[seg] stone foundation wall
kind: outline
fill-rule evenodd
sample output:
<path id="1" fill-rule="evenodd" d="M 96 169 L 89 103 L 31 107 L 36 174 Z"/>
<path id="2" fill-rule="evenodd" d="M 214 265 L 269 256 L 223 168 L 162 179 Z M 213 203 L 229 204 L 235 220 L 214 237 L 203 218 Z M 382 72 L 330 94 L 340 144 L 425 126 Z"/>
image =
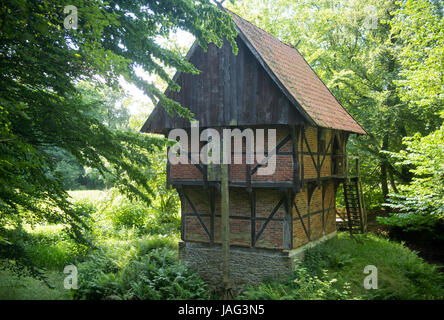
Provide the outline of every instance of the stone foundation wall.
<path id="1" fill-rule="evenodd" d="M 230 248 L 230 268 L 231 272 L 230 277 L 233 287 L 234 292 L 238 293 L 248 285 L 257 285 L 268 278 L 275 279 L 280 276 L 284 276 L 293 270 L 297 260 L 303 259 L 305 250 L 335 236 L 337 232 L 333 232 L 321 238 L 295 250 L 288 251 L 233 247 Z M 218 291 L 222 289 L 222 257 L 221 246 L 211 246 L 201 243 L 179 242 L 179 258 L 181 262 L 189 264 L 192 268 L 200 274 L 203 279 L 209 286 L 211 290 Z"/>
<path id="2" fill-rule="evenodd" d="M 230 267 L 231 273 L 230 277 L 235 294 L 245 288 L 248 284 L 255 285 L 261 283 L 267 278 L 274 278 L 278 275 L 283 275 L 292 271 L 294 266 L 294 259 L 281 251 L 273 250 L 261 250 L 249 248 L 231 248 L 230 249 Z M 200 274 L 202 278 L 209 286 L 210 290 L 218 291 L 222 289 L 222 254 L 220 246 L 211 247 L 207 245 L 198 243 L 182 242 L 179 245 L 179 257 L 181 262 L 189 264 L 196 271 Z"/>

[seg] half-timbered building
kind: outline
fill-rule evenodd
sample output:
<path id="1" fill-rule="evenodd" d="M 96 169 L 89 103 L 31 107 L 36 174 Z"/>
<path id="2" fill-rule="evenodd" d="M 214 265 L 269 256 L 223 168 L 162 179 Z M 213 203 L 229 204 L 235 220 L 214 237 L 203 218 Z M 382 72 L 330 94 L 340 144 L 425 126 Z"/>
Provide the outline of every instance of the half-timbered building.
<path id="1" fill-rule="evenodd" d="M 336 194 L 338 186 L 347 181 L 346 143 L 350 135 L 367 133 L 337 100 L 304 59 L 297 49 L 281 41 L 235 14 L 231 13 L 239 34 L 237 38 L 238 54 L 234 55 L 228 42 L 219 48 L 211 44 L 206 52 L 195 43 L 188 54 L 188 60 L 200 70 L 199 75 L 177 74 L 175 80 L 182 87 L 179 92 L 165 92 L 168 96 L 191 110 L 202 131 L 206 128 L 276 129 L 276 170 L 270 175 L 258 175 L 257 170 L 263 163 L 229 164 L 230 209 L 229 214 L 231 257 L 231 276 L 235 284 L 253 283 L 291 270 L 294 260 L 304 249 L 336 234 Z M 181 231 L 180 258 L 192 264 L 210 284 L 218 285 L 221 278 L 221 257 L 220 252 L 221 230 L 220 182 L 209 166 L 202 163 L 167 165 L 167 183 L 177 189 L 181 202 L 182 227 Z M 189 120 L 176 116 L 170 117 L 159 104 L 154 110 L 142 128 L 143 132 L 160 133 L 166 135 L 174 128 L 191 129 Z M 349 192 L 349 204 L 354 199 L 354 207 L 362 207 L 360 192 Z M 362 224 L 362 210 L 355 212 L 348 207 L 347 215 L 361 215 L 358 222 Z M 347 185 L 359 185 L 357 180 Z"/>

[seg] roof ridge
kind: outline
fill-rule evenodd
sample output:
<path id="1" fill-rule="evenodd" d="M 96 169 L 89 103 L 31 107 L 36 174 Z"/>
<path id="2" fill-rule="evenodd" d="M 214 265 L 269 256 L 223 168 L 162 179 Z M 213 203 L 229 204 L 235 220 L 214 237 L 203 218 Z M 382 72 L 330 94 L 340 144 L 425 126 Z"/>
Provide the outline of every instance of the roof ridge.
<path id="1" fill-rule="evenodd" d="M 231 16 L 239 33 L 239 37 L 273 81 L 310 126 L 327 128 L 360 134 L 366 134 L 365 130 L 341 104 L 295 46 L 288 44 L 233 12 L 228 9 L 222 8 L 220 9 Z M 150 122 L 157 114 L 153 111 L 141 130 L 147 129 Z M 197 41 L 188 53 L 187 57 L 193 56 Z"/>
<path id="2" fill-rule="evenodd" d="M 226 8 L 223 9 L 231 14 L 233 14 L 240 18 L 242 20 L 253 26 L 258 29 L 266 33 L 275 39 L 279 41 L 283 44 L 298 51 L 299 52 L 296 47 L 292 44 L 287 43 L 280 39 L 264 29 L 256 25 L 250 21 L 242 17 L 238 14 Z"/>
<path id="3" fill-rule="evenodd" d="M 291 97 L 295 98 L 296 106 L 301 111 L 318 126 L 325 127 L 342 128 L 342 130 L 350 130 L 357 133 L 366 134 L 365 130 L 343 105 L 342 105 L 300 52 L 294 45 L 286 43 L 260 27 L 245 19 L 229 9 L 223 8 L 226 13 L 232 15 L 235 23 L 241 35 L 243 34 L 247 41 L 251 43 L 252 50 L 256 51 L 259 56 L 258 58 L 267 66 L 272 77 L 276 77 L 278 86 L 282 85 L 281 90 L 288 91 Z M 288 48 L 288 52 L 282 52 L 283 48 Z M 253 34 L 256 29 L 257 35 Z M 300 80 L 296 82 L 297 77 Z"/>

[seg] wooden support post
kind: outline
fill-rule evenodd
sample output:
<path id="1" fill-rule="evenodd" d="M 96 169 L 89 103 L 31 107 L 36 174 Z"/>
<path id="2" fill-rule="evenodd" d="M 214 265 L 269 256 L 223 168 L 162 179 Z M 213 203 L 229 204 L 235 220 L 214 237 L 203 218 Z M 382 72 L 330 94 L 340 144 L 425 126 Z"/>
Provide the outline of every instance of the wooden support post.
<path id="1" fill-rule="evenodd" d="M 181 240 L 184 241 L 185 241 L 186 222 L 186 218 L 184 214 L 184 209 L 182 206 L 181 211 Z M 178 192 L 181 203 L 184 203 L 184 200 L 182 192 L 182 187 L 177 187 L 177 192 Z"/>
<path id="2" fill-rule="evenodd" d="M 290 201 L 292 197 L 292 193 L 287 191 L 284 194 L 285 199 L 284 206 L 283 228 L 283 248 L 286 250 L 291 250 L 293 246 L 292 247 L 292 242 L 293 238 L 292 235 L 292 227 L 293 225 L 291 207 L 291 202 L 289 205 L 289 201 Z"/>
<path id="3" fill-rule="evenodd" d="M 251 177 L 251 164 L 246 164 L 246 188 L 248 193 L 250 193 L 252 192 Z"/>
<path id="4" fill-rule="evenodd" d="M 300 180 L 301 178 L 301 183 L 302 191 L 305 192 L 304 169 L 304 152 L 303 143 L 305 136 L 305 127 L 302 127 L 301 130 L 301 175 Z"/>
<path id="5" fill-rule="evenodd" d="M 214 230 L 215 220 L 215 190 L 212 186 L 209 190 L 210 212 L 210 245 L 213 246 L 214 246 L 214 242 L 215 234 Z"/>
<path id="6" fill-rule="evenodd" d="M 168 158 L 169 153 L 170 149 L 170 147 L 168 147 L 167 150 L 167 157 L 166 174 L 166 189 L 170 189 L 171 184 L 170 183 L 170 162 Z"/>
<path id="7" fill-rule="evenodd" d="M 322 200 L 321 198 L 322 204 L 322 231 L 323 237 L 325 234 L 325 199 L 326 189 L 326 185 L 324 182 L 322 185 Z"/>
<path id="8" fill-rule="evenodd" d="M 228 168 L 228 164 L 223 164 L 222 162 L 221 167 L 221 225 L 222 255 L 223 277 L 223 288 L 224 286 L 223 299 L 226 300 L 230 300 L 234 298 L 231 285 L 230 278 L 230 238 L 229 215 L 229 199 Z"/>
<path id="9" fill-rule="evenodd" d="M 367 228 L 367 224 L 365 210 L 363 203 L 363 198 L 361 193 L 362 191 L 362 186 L 360 176 L 360 169 L 359 158 L 356 158 L 356 177 L 357 175 L 356 182 L 356 187 L 357 197 L 359 208 L 360 215 L 361 233 L 365 233 Z"/>
<path id="10" fill-rule="evenodd" d="M 251 246 L 254 247 L 255 247 L 256 232 L 256 192 L 254 189 L 250 194 L 250 198 L 251 218 L 250 222 L 251 226 Z"/>
<path id="11" fill-rule="evenodd" d="M 293 190 L 295 193 L 299 193 L 300 189 L 300 180 L 299 165 L 299 161 L 298 144 L 299 130 L 295 127 L 297 126 L 292 126 L 291 129 L 292 144 L 293 154 Z M 301 153 L 303 157 L 303 153 L 301 152 Z"/>

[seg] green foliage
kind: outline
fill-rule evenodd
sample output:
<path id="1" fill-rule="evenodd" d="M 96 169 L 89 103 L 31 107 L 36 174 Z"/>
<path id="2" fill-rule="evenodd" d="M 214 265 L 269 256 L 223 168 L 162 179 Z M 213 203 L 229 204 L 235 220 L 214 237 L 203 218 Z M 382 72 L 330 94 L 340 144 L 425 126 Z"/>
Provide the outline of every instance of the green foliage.
<path id="1" fill-rule="evenodd" d="M 45 272 L 45 277 L 53 288 L 49 288 L 46 284 L 32 277 L 18 275 L 9 269 L 4 269 L 0 268 L 0 300 L 66 300 L 70 299 L 70 292 L 63 287 L 63 281 L 66 276 L 67 275 L 60 271 L 55 271 Z M 4 263 L 0 260 L 0 264 Z"/>
<path id="2" fill-rule="evenodd" d="M 85 296 L 100 298 L 117 298 L 116 294 L 125 299 L 142 297 L 142 290 L 134 297 L 123 291 L 127 284 L 123 279 L 115 286 L 116 279 L 123 276 L 123 270 L 128 280 L 131 274 L 135 282 L 144 288 L 148 285 L 142 281 L 149 276 L 157 283 L 151 293 L 153 297 L 157 296 L 181 298 L 191 298 L 206 292 L 201 280 L 178 262 L 174 253 L 177 249 L 176 227 L 161 224 L 159 219 L 143 201 L 133 203 L 121 196 L 116 197 L 112 191 L 106 193 L 102 191 L 74 191 L 70 193 L 75 210 L 79 211 L 79 215 L 88 215 L 91 232 L 89 236 L 93 246 L 85 246 L 73 240 L 62 225 L 43 225 L 27 226 L 23 229 L 7 229 L 4 233 L 15 245 L 1 245 L 0 250 L 22 250 L 15 255 L 26 258 L 26 263 L 17 264 L 15 260 L 4 260 L 0 265 L 0 278 L 12 275 L 10 281 L 0 286 L 0 296 L 7 298 L 20 298 L 29 297 L 34 300 L 39 297 L 24 292 L 22 285 L 27 283 L 44 297 L 57 298 L 66 298 L 70 296 L 59 287 L 64 281 L 54 283 L 54 277 L 60 278 L 66 265 L 74 264 L 79 267 L 88 279 Z M 122 206 L 130 210 L 138 209 L 145 222 L 140 228 L 133 226 L 129 229 L 124 226 L 114 228 L 112 217 Z M 150 258 L 157 271 L 151 274 L 150 268 L 142 272 L 141 268 Z M 139 280 L 135 279 L 134 268 L 141 272 L 150 273 Z M 164 248 L 167 253 L 152 254 L 157 248 Z M 165 277 L 172 284 L 170 288 L 163 287 Z M 16 257 L 10 252 L 6 256 Z M 37 280 L 31 280 L 28 276 L 33 276 Z"/>
<path id="3" fill-rule="evenodd" d="M 117 230 L 123 227 L 130 228 L 135 228 L 140 229 L 144 227 L 145 221 L 146 208 L 142 205 L 128 204 L 113 209 L 111 214 L 112 216 L 111 218 L 114 226 Z"/>
<path id="4" fill-rule="evenodd" d="M 137 201 L 131 201 L 125 197 L 121 196 L 115 188 L 108 192 L 108 196 L 101 201 L 100 205 L 100 209 L 94 216 L 95 221 L 94 228 L 97 237 L 102 238 L 109 236 L 114 236 L 120 232 L 126 232 L 130 230 L 140 235 L 145 234 L 162 234 L 167 235 L 176 234 L 180 229 L 180 219 L 178 207 L 177 208 L 175 198 L 172 206 L 162 207 L 162 196 L 157 197 L 149 206 L 145 202 Z M 170 191 L 172 193 L 171 197 L 178 197 Z M 159 193 L 161 187 L 156 191 Z"/>
<path id="5" fill-rule="evenodd" d="M 249 299 L 444 299 L 444 276 L 439 272 L 437 267 L 424 262 L 417 254 L 400 244 L 383 238 L 368 234 L 364 235 L 355 235 L 356 239 L 352 239 L 347 233 L 339 233 L 337 237 L 317 246 L 307 250 L 302 264 L 296 267 L 296 272 L 287 279 L 265 283 L 257 287 L 247 289 L 242 297 Z M 378 273 L 378 289 L 366 290 L 362 284 L 366 275 L 362 272 L 367 265 L 373 265 L 377 267 Z"/>
<path id="6" fill-rule="evenodd" d="M 403 138 L 406 149 L 398 153 L 390 154 L 402 164 L 406 164 L 412 167 L 411 171 L 414 176 L 411 182 L 406 185 L 400 186 L 399 193 L 390 195 L 388 206 L 394 209 L 390 217 L 384 218 L 379 218 L 380 222 L 393 226 L 397 226 L 409 231 L 416 230 L 429 229 L 433 228 L 435 224 L 444 222 L 444 127 L 424 137 L 418 134 L 412 137 Z"/>
<path id="7" fill-rule="evenodd" d="M 131 261 L 122 271 L 122 291 L 126 292 L 125 299 L 197 299 L 208 298 L 208 293 L 206 289 L 206 285 L 197 274 L 192 272 L 185 265 L 178 263 L 175 252 L 163 249 L 154 249 L 153 251 L 143 256 L 136 260 Z"/>
<path id="8" fill-rule="evenodd" d="M 364 299 L 442 299 L 444 295 L 444 277 L 439 272 L 436 266 L 430 265 L 417 256 L 417 253 L 412 251 L 400 244 L 371 234 L 361 235 L 355 235 L 356 240 L 351 239 L 347 233 L 340 233 L 337 238 L 330 240 L 323 244 L 308 250 L 305 257 L 304 266 L 314 274 L 319 275 L 325 269 L 342 284 L 349 283 L 354 296 L 358 296 Z M 373 265 L 377 267 L 378 273 L 378 289 L 366 290 L 363 286 L 364 275 L 363 270 L 366 265 Z"/>
<path id="9" fill-rule="evenodd" d="M 154 243 L 146 241 L 130 253 L 131 257 L 125 263 L 117 256 L 111 252 L 102 251 L 89 256 L 86 262 L 79 265 L 79 289 L 74 292 L 76 299 L 150 299 L 199 299 L 208 298 L 206 285 L 197 274 L 190 271 L 187 266 L 180 264 L 177 259 L 175 252 L 167 248 L 159 248 L 159 238 Z"/>
<path id="10" fill-rule="evenodd" d="M 396 82 L 399 86 L 400 96 L 402 100 L 408 103 L 411 108 L 417 113 L 429 113 L 434 114 L 438 112 L 443 112 L 442 108 L 444 104 L 444 84 L 443 80 L 444 68 L 442 61 L 444 61 L 444 25 L 443 10 L 444 2 L 441 0 L 436 1 L 426 0 L 408 0 L 399 2 L 399 8 L 394 13 L 394 18 L 391 22 L 392 30 L 394 36 L 401 44 L 399 56 L 402 67 L 401 78 Z"/>
<path id="11" fill-rule="evenodd" d="M 9 239 L 17 246 L 23 248 L 24 254 L 37 268 L 50 270 L 61 269 L 65 266 L 74 262 L 79 258 L 85 255 L 89 248 L 74 241 L 64 229 L 62 226 L 38 226 L 33 229 L 29 227 L 27 230 L 10 230 L 7 234 Z"/>
<path id="12" fill-rule="evenodd" d="M 83 174 L 84 170 L 82 166 L 80 166 L 76 158 L 64 150 L 59 148 L 54 147 L 52 148 L 48 148 L 47 152 L 54 160 L 55 168 L 54 166 L 53 174 L 59 176 L 62 182 L 65 189 L 72 189 L 79 188 L 80 184 L 78 180 Z M 47 174 L 51 174 L 51 170 L 48 170 Z"/>
<path id="13" fill-rule="evenodd" d="M 414 24 L 408 19 L 397 18 L 392 15 L 400 8 L 393 0 L 376 1 L 368 0 L 349 0 L 345 1 L 315 0 L 294 1 L 288 0 L 253 0 L 251 1 L 239 1 L 230 6 L 235 12 L 287 43 L 298 44 L 297 48 L 340 102 L 367 131 L 369 135 L 357 137 L 351 136 L 347 148 L 348 154 L 359 155 L 361 159 L 361 173 L 366 203 L 373 207 L 382 205 L 390 190 L 395 191 L 398 184 L 408 183 L 411 177 L 408 166 L 394 166 L 394 160 L 381 151 L 399 152 L 403 147 L 401 138 L 419 132 L 426 134 L 438 128 L 441 121 L 438 115 L 425 109 L 408 107 L 409 101 L 400 98 L 400 81 L 407 69 L 402 52 L 411 52 L 418 48 L 422 50 L 413 53 L 414 62 L 425 75 L 429 66 L 431 71 L 430 78 L 424 78 L 424 83 L 435 87 L 434 92 L 442 95 L 442 65 L 442 22 L 438 22 L 436 11 L 433 16 L 426 17 L 426 26 L 436 23 L 431 29 L 433 35 L 422 38 L 429 31 L 421 23 L 422 13 L 420 9 L 414 11 Z M 395 37 L 398 32 L 393 29 L 392 19 L 395 24 L 399 19 L 406 31 Z M 402 1 L 412 8 L 417 1 Z M 442 104 L 435 104 L 429 110 L 442 108 Z M 422 56 L 429 61 L 426 65 L 421 65 Z M 421 47 L 413 42 L 422 42 Z M 415 27 L 423 29 L 414 32 Z M 408 91 L 408 83 L 404 82 Z"/>
<path id="14" fill-rule="evenodd" d="M 82 99 L 86 104 L 90 104 L 90 108 L 86 110 L 87 114 L 104 124 L 111 130 L 127 131 L 129 123 L 130 115 L 128 109 L 122 105 L 125 95 L 119 90 L 114 89 L 108 86 L 85 81 L 81 81 L 76 84 L 76 88 L 81 92 Z M 96 168 L 83 167 L 73 155 L 64 149 L 57 147 L 48 147 L 44 150 L 53 160 L 55 168 L 46 170 L 48 175 L 52 175 L 59 176 L 63 184 L 63 188 L 72 190 L 75 189 L 101 189 L 114 183 L 117 179 L 110 174 L 101 174 Z"/>
<path id="15" fill-rule="evenodd" d="M 157 41 L 178 29 L 190 32 L 205 49 L 211 41 L 220 46 L 225 36 L 236 51 L 234 39 L 236 32 L 231 18 L 216 7 L 210 0 L 186 1 L 167 0 L 159 2 L 78 0 L 44 1 L 3 0 L 0 8 L 1 25 L 0 32 L 0 67 L 3 71 L 0 77 L 0 146 L 0 224 L 14 220 L 18 223 L 43 221 L 68 225 L 71 233 L 78 239 L 86 241 L 82 235 L 88 226 L 69 201 L 63 181 L 63 173 L 49 150 L 62 149 L 74 157 L 80 166 L 95 169 L 104 177 L 111 176 L 116 182 L 115 187 L 132 200 L 136 197 L 148 203 L 156 196 L 149 184 L 149 169 L 152 164 L 151 154 L 165 145 L 165 140 L 151 135 L 145 135 L 122 129 L 124 115 L 109 117 L 104 111 L 101 90 L 112 99 L 104 85 L 117 90 L 119 77 L 135 85 L 153 100 L 154 104 L 160 103 L 171 114 L 175 113 L 188 118 L 192 116 L 188 109 L 169 99 L 157 88 L 136 74 L 136 67 L 140 67 L 148 73 L 159 76 L 173 90 L 180 89 L 165 70 L 170 67 L 182 72 L 198 73 L 197 69 L 177 52 L 160 46 Z M 65 29 L 63 9 L 67 4 L 78 8 L 78 29 Z M 89 84 L 82 86 L 82 80 Z"/>
<path id="16" fill-rule="evenodd" d="M 321 276 L 313 275 L 304 267 L 297 265 L 294 274 L 283 282 L 278 282 L 264 283 L 257 287 L 250 287 L 238 298 L 242 299 L 265 300 L 335 300 L 352 299 L 353 297 L 347 283 L 341 287 L 336 285 L 337 279 L 332 278 L 325 269 Z"/>
<path id="17" fill-rule="evenodd" d="M 165 187 L 165 140 L 149 135 L 137 134 L 134 129 L 141 120 L 130 120 L 118 82 L 120 76 L 144 91 L 155 105 L 159 102 L 170 114 L 193 117 L 188 110 L 164 96 L 159 88 L 136 75 L 136 67 L 140 67 L 175 90 L 181 89 L 171 78 L 169 70 L 199 73 L 183 56 L 183 49 L 161 44 L 178 28 L 192 33 L 205 49 L 210 41 L 220 46 L 224 35 L 236 50 L 234 40 L 236 33 L 232 20 L 208 0 L 188 1 L 165 0 L 158 2 L 75 0 L 43 1 L 5 0 L 0 7 L 0 88 L 0 257 L 8 257 L 0 263 L 0 297 L 64 297 L 66 292 L 48 292 L 27 275 L 51 282 L 65 265 L 80 262 L 81 287 L 75 298 L 116 299 L 192 299 L 208 297 L 205 284 L 185 266 L 179 264 L 173 251 L 180 223 L 178 195 Z M 338 99 L 369 133 L 368 137 L 351 137 L 348 152 L 361 155 L 365 202 L 370 207 L 378 206 L 388 196 L 390 184 L 393 193 L 389 199 L 393 214 L 381 222 L 409 230 L 429 230 L 443 221 L 444 143 L 442 128 L 431 134 L 442 123 L 444 47 L 442 1 L 375 1 L 367 0 L 334 2 L 327 0 L 253 0 L 232 4 L 235 11 L 288 43 L 300 42 L 298 48 Z M 443 298 L 443 279 L 435 268 L 425 263 L 414 253 L 400 245 L 375 236 L 357 236 L 358 242 L 341 233 L 338 238 L 308 251 L 305 260 L 290 277 L 282 282 L 270 282 L 246 291 L 243 297 L 261 299 L 436 299 Z M 115 186 L 106 197 L 74 198 L 65 190 L 82 186 L 98 188 Z M 368 291 L 362 288 L 363 267 L 370 264 L 378 266 L 380 289 Z M 66 30 L 63 26 L 65 4 L 78 7 L 79 25 L 78 30 Z M 368 5 L 376 5 L 376 28 L 364 27 L 369 16 Z M 29 286 L 36 294 L 24 293 L 23 285 Z M 83 239 L 83 245 L 72 239 Z"/>
<path id="18" fill-rule="evenodd" d="M 61 226 L 50 225 L 46 226 L 26 226 L 23 228 L 5 229 L 2 233 L 9 239 L 8 243 L 0 243 L 0 255 L 9 258 L 1 260 L 0 267 L 1 274 L 14 274 L 10 283 L 19 292 L 24 292 L 20 287 L 19 278 L 23 279 L 23 283 L 29 283 L 39 288 L 43 285 L 53 289 L 53 283 L 50 279 L 53 271 L 61 273 L 66 265 L 72 264 L 81 259 L 88 252 L 89 247 L 73 240 L 69 233 Z M 47 289 L 42 289 L 47 294 L 52 295 L 45 290 Z M 28 279 L 30 277 L 34 278 L 35 281 Z M 38 281 L 40 281 L 41 285 L 37 285 Z"/>

